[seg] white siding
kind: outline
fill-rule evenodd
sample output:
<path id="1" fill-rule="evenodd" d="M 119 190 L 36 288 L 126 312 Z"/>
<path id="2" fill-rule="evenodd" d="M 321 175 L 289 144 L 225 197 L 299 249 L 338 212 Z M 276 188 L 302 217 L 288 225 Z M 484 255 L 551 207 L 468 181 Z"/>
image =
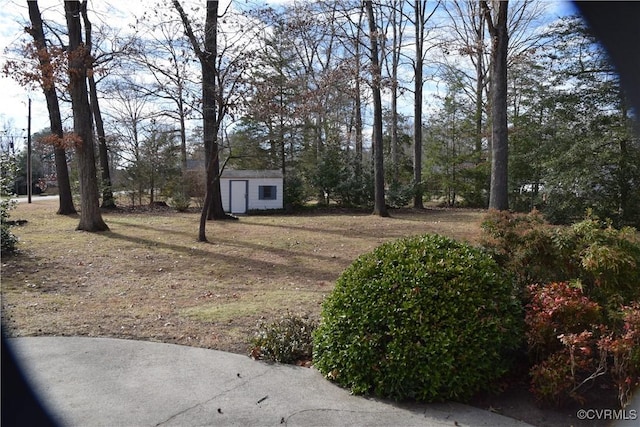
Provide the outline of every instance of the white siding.
<path id="1" fill-rule="evenodd" d="M 282 209 L 284 205 L 283 202 L 283 181 L 280 171 L 251 171 L 230 170 L 224 172 L 220 180 L 220 184 L 223 208 L 226 212 L 230 212 L 231 208 L 230 192 L 231 188 L 231 181 L 248 181 L 248 210 Z M 276 198 L 272 200 L 260 200 L 259 186 L 272 186 L 276 187 Z"/>
<path id="2" fill-rule="evenodd" d="M 255 179 L 249 180 L 249 185 L 248 204 L 250 210 L 283 209 L 283 180 L 280 178 L 263 178 L 261 179 Z M 259 200 L 259 186 L 276 186 L 276 198 L 273 200 Z"/>
<path id="3" fill-rule="evenodd" d="M 230 179 L 225 178 L 221 178 L 220 180 L 220 184 L 222 203 L 225 212 L 229 212 L 230 210 Z"/>

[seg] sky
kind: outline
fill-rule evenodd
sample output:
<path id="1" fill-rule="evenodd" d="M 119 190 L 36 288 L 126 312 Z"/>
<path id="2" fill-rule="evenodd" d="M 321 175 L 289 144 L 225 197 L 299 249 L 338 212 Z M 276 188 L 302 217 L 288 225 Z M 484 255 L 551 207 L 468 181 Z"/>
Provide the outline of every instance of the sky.
<path id="1" fill-rule="evenodd" d="M 22 87 L 12 79 L 0 74 L 0 131 L 10 128 L 15 136 L 21 137 L 16 141 L 19 147 L 22 139 L 26 139 L 28 119 L 28 100 L 31 99 L 31 125 L 32 133 L 49 127 L 48 114 L 42 91 L 38 88 L 30 90 Z M 16 43 L 23 36 L 25 25 L 28 21 L 28 16 L 26 0 L 0 0 L 0 68 L 6 63 L 7 56 L 5 51 Z M 114 20 L 123 28 L 135 21 L 135 16 L 141 16 L 144 11 L 156 4 L 157 0 L 112 0 L 108 2 L 97 0 L 89 0 L 89 10 L 101 11 L 101 16 L 110 21 Z M 64 23 L 62 2 L 58 0 L 39 0 L 40 9 L 44 19 L 58 19 Z M 575 12 L 574 6 L 568 1 L 546 1 L 550 17 L 565 16 Z M 291 2 L 291 0 L 266 0 L 270 5 Z M 221 0 L 220 10 L 224 10 L 230 1 L 239 0 Z M 194 3 L 201 4 L 201 1 L 191 0 L 183 0 L 183 4 Z M 109 10 L 105 9 L 110 6 Z"/>
<path id="2" fill-rule="evenodd" d="M 26 138 L 26 131 L 28 124 L 28 99 L 32 99 L 31 118 L 31 130 L 35 132 L 49 127 L 48 111 L 41 89 L 37 88 L 30 90 L 21 86 L 12 79 L 0 74 L 0 132 L 5 129 L 7 125 Z M 0 69 L 7 60 L 6 49 L 14 45 L 24 34 L 24 28 L 28 21 L 27 0 L 0 0 Z M 123 28 L 135 22 L 135 18 L 156 5 L 159 0 L 111 0 L 107 2 L 103 0 L 89 0 L 88 10 L 95 11 L 103 19 L 116 22 Z M 37 0 L 44 20 L 53 19 L 64 22 L 63 6 L 61 0 Z M 273 5 L 290 2 L 292 0 L 253 0 L 251 1 Z M 225 10 L 230 2 L 236 2 L 241 0 L 220 0 L 219 11 Z M 189 4 L 203 4 L 203 0 L 181 0 L 186 9 Z"/>
<path id="3" fill-rule="evenodd" d="M 2 99 L 0 103 L 0 132 L 8 125 L 14 128 L 18 133 L 26 135 L 26 131 L 28 124 L 28 98 L 32 99 L 31 120 L 31 130 L 35 132 L 49 127 L 49 119 L 44 96 L 40 88 L 29 89 L 22 87 L 11 78 L 0 75 L 0 92 Z M 4 65 L 7 58 L 5 51 L 24 35 L 24 26 L 28 21 L 27 0 L 0 0 L 0 68 Z M 108 19 L 113 19 L 124 28 L 135 21 L 135 16 L 140 16 L 157 2 L 156 0 L 112 0 L 108 2 L 100 0 L 89 0 L 89 10 L 95 10 L 108 15 Z M 38 2 L 44 20 L 49 19 L 56 19 L 64 22 L 63 8 L 61 0 L 39 0 Z M 222 0 L 220 8 L 224 7 L 232 0 Z M 107 2 L 110 8 L 107 12 Z M 190 0 L 182 1 L 186 4 Z"/>

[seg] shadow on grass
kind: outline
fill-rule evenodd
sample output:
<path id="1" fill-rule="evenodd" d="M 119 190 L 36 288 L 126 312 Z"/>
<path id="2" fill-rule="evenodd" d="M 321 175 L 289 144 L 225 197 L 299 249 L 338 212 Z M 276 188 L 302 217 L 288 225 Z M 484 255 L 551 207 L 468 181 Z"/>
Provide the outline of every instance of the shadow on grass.
<path id="1" fill-rule="evenodd" d="M 336 235 L 342 237 L 349 235 L 354 238 L 368 239 L 383 238 L 397 238 L 406 237 L 408 234 L 406 229 L 393 231 L 387 230 L 387 234 L 381 235 L 378 229 L 371 229 L 366 227 L 366 218 L 373 215 L 358 213 L 349 212 L 336 214 L 328 213 L 317 213 L 299 216 L 316 218 L 342 216 L 345 217 L 352 217 L 356 219 L 351 227 L 336 229 L 295 225 L 283 223 L 278 224 L 270 223 L 243 221 L 241 222 L 248 225 L 272 227 L 287 229 Z M 425 210 L 410 210 L 398 210 L 392 216 L 380 219 L 386 222 L 392 222 L 407 221 L 425 224 L 425 229 L 421 230 L 416 230 L 414 234 L 418 234 L 432 232 L 429 228 L 431 228 L 433 218 L 436 214 L 439 222 L 449 219 L 451 223 L 460 223 L 469 224 L 480 220 L 479 216 L 481 211 L 471 213 L 467 212 L 423 209 Z M 446 217 L 444 212 L 448 212 L 450 216 Z"/>
<path id="2" fill-rule="evenodd" d="M 287 264 L 258 260 L 254 258 L 248 259 L 240 254 L 233 255 L 217 252 L 212 252 L 202 249 L 171 243 L 161 242 L 144 238 L 128 236 L 112 231 L 106 231 L 102 236 L 135 244 L 165 249 L 180 254 L 191 256 L 197 256 L 204 259 L 211 258 L 222 261 L 240 271 L 249 267 L 260 271 L 267 275 L 277 274 L 310 277 L 320 280 L 332 280 L 336 279 L 336 273 L 301 265 L 296 259 L 302 257 L 313 259 L 323 258 L 334 265 L 337 263 L 344 264 L 345 260 L 333 257 L 275 248 L 253 244 L 222 239 L 218 239 L 215 243 L 193 243 L 197 244 L 214 246 L 218 244 L 241 247 L 254 251 L 265 251 L 276 255 L 286 260 Z"/>
<path id="3" fill-rule="evenodd" d="M 147 230 L 152 232 L 178 234 L 189 237 L 194 239 L 194 244 L 210 244 L 215 245 L 219 244 L 254 250 L 268 251 L 277 255 L 287 258 L 297 255 L 301 255 L 329 261 L 339 259 L 335 255 L 331 256 L 322 255 L 317 253 L 306 253 L 299 250 L 295 251 L 291 250 L 281 249 L 270 246 L 249 243 L 241 240 L 221 238 L 219 235 L 214 236 L 209 242 L 198 242 L 195 240 L 196 232 L 192 233 L 183 231 L 169 230 L 165 228 L 118 220 L 113 222 L 120 225 Z M 254 222 L 247 219 L 250 217 L 244 217 L 238 222 L 233 222 L 233 224 L 256 226 L 275 227 L 324 234 L 334 234 L 343 237 L 349 234 L 354 238 L 364 238 L 353 234 L 351 228 L 348 232 L 340 230 L 329 230 L 320 228 L 288 225 L 282 225 Z M 154 246 L 163 245 L 182 248 L 183 253 L 186 249 L 188 254 L 192 254 L 193 250 L 184 246 L 159 242 L 157 241 L 135 237 L 125 236 L 121 234 L 111 231 L 107 233 L 117 234 L 123 237 L 130 237 L 132 243 L 135 239 L 139 239 L 139 243 Z M 389 237 L 372 234 L 367 237 L 379 238 L 377 237 Z M 225 222 L 214 222 L 217 224 L 225 224 Z M 205 253 L 211 255 L 208 251 L 202 251 Z"/>
<path id="4" fill-rule="evenodd" d="M 193 238 L 195 243 L 197 235 L 197 230 L 193 232 L 181 231 L 172 229 L 168 230 L 165 228 L 159 227 L 155 227 L 148 225 L 141 224 L 136 222 L 124 221 L 120 219 L 116 219 L 113 217 L 109 217 L 107 222 L 129 227 L 142 229 L 156 232 L 165 233 L 169 232 L 173 234 L 178 234 Z"/>

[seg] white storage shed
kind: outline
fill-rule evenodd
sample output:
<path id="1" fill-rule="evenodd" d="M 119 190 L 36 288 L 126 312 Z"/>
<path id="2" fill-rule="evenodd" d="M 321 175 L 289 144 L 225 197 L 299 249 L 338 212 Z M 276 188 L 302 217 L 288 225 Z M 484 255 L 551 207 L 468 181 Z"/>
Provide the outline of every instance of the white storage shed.
<path id="1" fill-rule="evenodd" d="M 222 174 L 220 180 L 220 184 L 223 207 L 227 213 L 236 214 L 244 214 L 251 210 L 283 209 L 283 173 L 279 170 L 235 170 L 225 169 Z"/>

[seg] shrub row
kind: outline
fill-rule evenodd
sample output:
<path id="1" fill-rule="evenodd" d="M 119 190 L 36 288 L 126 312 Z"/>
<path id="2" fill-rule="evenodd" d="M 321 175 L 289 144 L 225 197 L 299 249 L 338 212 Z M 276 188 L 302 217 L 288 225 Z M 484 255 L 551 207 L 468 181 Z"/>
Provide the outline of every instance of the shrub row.
<path id="1" fill-rule="evenodd" d="M 586 403 L 589 397 L 588 390 L 596 386 L 601 390 L 611 390 L 622 407 L 626 404 L 632 391 L 640 382 L 640 314 L 638 302 L 640 295 L 640 237 L 633 228 L 615 229 L 610 223 L 588 215 L 586 219 L 569 227 L 554 227 L 545 223 L 537 212 L 525 215 L 516 215 L 505 212 L 492 212 L 483 223 L 485 234 L 484 244 L 501 266 L 514 276 L 522 291 L 521 297 L 526 307 L 525 321 L 528 350 L 531 362 L 531 390 L 542 403 L 561 405 L 570 401 Z"/>
<path id="2" fill-rule="evenodd" d="M 484 231 L 483 246 L 488 249 L 499 264 L 512 273 L 523 290 L 528 284 L 568 281 L 578 281 L 585 289 L 588 295 L 596 299 L 599 303 L 636 301 L 640 296 L 640 238 L 635 229 L 628 227 L 619 230 L 612 227 L 611 223 L 589 216 L 583 221 L 568 227 L 555 227 L 546 223 L 537 211 L 526 215 L 492 211 L 481 225 Z"/>
<path id="3" fill-rule="evenodd" d="M 12 198 L 14 196 L 13 191 L 13 185 L 15 181 L 16 168 L 16 163 L 15 158 L 7 153 L 0 153 L 0 240 L 1 252 L 2 256 L 14 253 L 17 249 L 18 238 L 11 232 L 11 225 L 9 219 L 11 210 L 15 207 L 16 203 Z"/>
<path id="4" fill-rule="evenodd" d="M 640 380 L 640 240 L 636 231 L 630 228 L 616 230 L 610 224 L 591 217 L 570 227 L 554 227 L 547 224 L 538 213 L 515 215 L 504 212 L 491 212 L 483 223 L 483 248 L 475 248 L 438 235 L 428 235 L 389 242 L 360 257 L 339 277 L 334 290 L 324 302 L 320 325 L 311 327 L 301 318 L 289 316 L 269 325 L 262 324 L 254 343 L 254 353 L 259 357 L 286 362 L 308 358 L 312 350 L 315 367 L 330 379 L 358 394 L 363 393 L 398 399 L 411 398 L 424 401 L 464 400 L 480 390 L 492 387 L 510 367 L 516 353 L 526 347 L 530 358 L 531 390 L 541 402 L 558 406 L 573 400 L 583 404 L 589 400 L 589 389 L 607 390 L 624 406 Z"/>
<path id="5" fill-rule="evenodd" d="M 640 363 L 640 304 L 635 303 L 630 306 L 622 306 L 607 319 L 600 305 L 589 298 L 578 288 L 573 287 L 566 282 L 530 287 L 531 301 L 527 307 L 526 321 L 527 327 L 526 337 L 533 361 L 531 371 L 531 390 L 541 402 L 557 406 L 572 400 L 584 405 L 589 399 L 589 389 L 612 390 L 622 408 L 628 403 L 632 392 L 639 385 Z"/>

